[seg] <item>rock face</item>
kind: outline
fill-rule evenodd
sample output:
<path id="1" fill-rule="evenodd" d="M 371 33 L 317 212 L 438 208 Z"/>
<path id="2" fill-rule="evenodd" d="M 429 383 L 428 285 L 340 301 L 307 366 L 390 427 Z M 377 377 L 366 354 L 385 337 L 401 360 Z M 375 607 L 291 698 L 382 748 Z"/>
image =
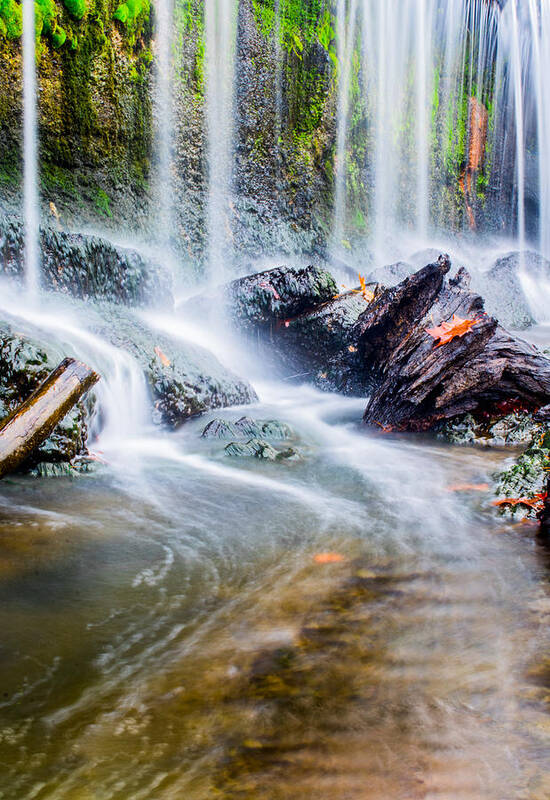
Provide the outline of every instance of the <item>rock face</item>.
<path id="1" fill-rule="evenodd" d="M 7 415 L 21 404 L 45 379 L 59 362 L 61 353 L 52 347 L 15 332 L 13 326 L 3 322 L 0 326 L 0 419 L 4 419 Z M 51 435 L 33 454 L 29 461 L 24 465 L 26 469 L 37 468 L 44 463 L 55 464 L 69 464 L 78 458 L 86 456 L 87 425 L 94 402 L 89 400 L 77 404 L 56 427 Z"/>
<path id="2" fill-rule="evenodd" d="M 520 277 L 523 259 L 523 268 L 528 276 L 536 282 L 550 283 L 550 262 L 537 253 L 533 252 L 511 252 L 499 258 L 489 270 L 482 277 L 479 282 L 480 290 L 484 297 L 487 310 L 498 318 L 502 325 L 520 330 L 526 329 L 536 322 L 524 291 Z"/>
<path id="3" fill-rule="evenodd" d="M 173 303 L 169 275 L 157 264 L 146 262 L 143 257 L 134 250 L 119 247 L 102 238 L 42 228 L 40 233 L 42 278 L 45 287 L 84 299 L 105 299 L 133 306 L 149 304 L 168 306 Z M 0 272 L 20 277 L 24 270 L 24 241 L 23 226 L 16 219 L 0 217 Z"/>
<path id="4" fill-rule="evenodd" d="M 148 218 L 147 183 L 152 141 L 151 67 L 153 59 L 151 5 L 147 0 L 133 1 L 131 18 L 124 23 L 113 15 L 119 3 L 104 3 L 99 0 L 64 2 L 40 2 L 37 14 L 37 49 L 38 113 L 40 149 L 40 182 L 44 217 L 48 212 L 48 201 L 54 201 L 63 221 L 71 225 L 90 225 L 120 229 L 120 223 L 133 230 L 144 225 Z M 0 24 L 0 205 L 15 211 L 20 205 L 22 158 L 22 89 L 21 26 L 5 34 Z M 16 4 L 2 3 L 0 17 L 11 10 Z"/>

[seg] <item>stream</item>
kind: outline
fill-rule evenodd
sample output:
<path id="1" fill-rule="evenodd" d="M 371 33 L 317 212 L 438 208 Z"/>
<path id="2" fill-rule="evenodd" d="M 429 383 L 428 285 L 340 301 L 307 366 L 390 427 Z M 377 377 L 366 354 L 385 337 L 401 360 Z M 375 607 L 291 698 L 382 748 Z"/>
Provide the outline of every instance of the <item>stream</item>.
<path id="1" fill-rule="evenodd" d="M 162 798 L 332 798 L 464 798 L 545 800 L 550 794 L 548 698 L 550 685 L 549 576 L 550 552 L 533 527 L 496 517 L 488 491 L 461 490 L 461 484 L 483 485 L 511 453 L 449 446 L 435 440 L 370 432 L 360 423 L 365 401 L 318 393 L 313 388 L 258 382 L 259 405 L 223 411 L 219 416 L 283 420 L 295 430 L 298 461 L 267 463 L 227 458 L 221 441 L 200 438 L 210 413 L 169 435 L 151 431 L 93 445 L 106 462 L 92 475 L 52 480 L 13 477 L 2 482 L 0 497 L 0 689 L 0 798 L 89 800 Z"/>

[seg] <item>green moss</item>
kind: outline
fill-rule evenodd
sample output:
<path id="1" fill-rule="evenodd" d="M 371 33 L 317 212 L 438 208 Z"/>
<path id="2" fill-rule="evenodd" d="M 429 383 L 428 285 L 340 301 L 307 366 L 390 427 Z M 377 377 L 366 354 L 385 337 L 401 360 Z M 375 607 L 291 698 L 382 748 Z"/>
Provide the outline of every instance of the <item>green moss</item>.
<path id="1" fill-rule="evenodd" d="M 150 11 L 150 4 L 149 0 L 126 0 L 126 2 L 118 6 L 113 15 L 113 18 L 121 23 L 125 26 L 132 37 L 137 36 L 141 31 L 142 26 L 145 20 L 149 19 Z"/>
<path id="2" fill-rule="evenodd" d="M 63 46 L 67 38 L 67 35 L 65 30 L 59 26 L 56 26 L 56 29 L 52 32 L 51 36 L 52 44 L 54 49 L 58 49 Z"/>
<path id="3" fill-rule="evenodd" d="M 98 211 L 101 215 L 110 218 L 113 216 L 110 207 L 110 199 L 106 192 L 102 189 L 98 189 L 95 204 Z"/>
<path id="4" fill-rule="evenodd" d="M 22 14 L 22 5 L 14 0 L 0 0 L 0 20 L 2 24 L 0 31 L 7 39 L 14 39 L 19 38 L 22 34 L 23 27 Z"/>
<path id="5" fill-rule="evenodd" d="M 63 4 L 67 10 L 68 10 L 72 17 L 79 20 L 83 18 L 87 10 L 86 0 L 63 0 Z"/>

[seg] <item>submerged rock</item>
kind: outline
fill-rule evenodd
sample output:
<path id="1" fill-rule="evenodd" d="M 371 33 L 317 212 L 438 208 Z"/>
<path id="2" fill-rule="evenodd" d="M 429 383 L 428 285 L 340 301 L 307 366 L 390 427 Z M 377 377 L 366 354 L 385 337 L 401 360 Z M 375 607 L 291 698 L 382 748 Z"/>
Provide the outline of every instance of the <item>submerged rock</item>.
<path id="1" fill-rule="evenodd" d="M 288 425 L 277 420 L 255 420 L 247 417 L 243 417 L 234 422 L 221 419 L 214 419 L 206 426 L 201 434 L 203 438 L 218 439 L 232 439 L 249 437 L 274 441 L 282 441 L 295 438 L 295 433 Z"/>
<path id="2" fill-rule="evenodd" d="M 149 304 L 172 305 L 171 281 L 167 274 L 159 265 L 147 261 L 135 250 L 118 246 L 100 237 L 58 231 L 48 228 L 41 228 L 40 236 L 42 281 L 45 287 L 83 299 L 93 298 L 121 302 L 132 307 Z M 17 219 L 0 216 L 0 272 L 20 278 L 24 271 L 24 237 L 23 226 Z"/>
<path id="3" fill-rule="evenodd" d="M 224 451 L 227 456 L 234 457 L 249 458 L 253 457 L 270 461 L 295 460 L 299 458 L 298 454 L 294 449 L 290 448 L 281 451 L 274 448 L 270 443 L 256 438 L 252 438 L 246 442 L 231 442 L 226 446 Z"/>
<path id="4" fill-rule="evenodd" d="M 475 418 L 471 413 L 455 418 L 437 427 L 438 437 L 451 443 L 460 445 L 469 444 L 487 447 L 496 447 L 522 445 L 529 444 L 532 440 L 534 431 L 540 429 L 536 422 L 536 414 L 527 414 L 518 412 L 508 414 L 503 417 L 489 417 Z"/>
<path id="5" fill-rule="evenodd" d="M 0 420 L 21 405 L 50 374 L 66 354 L 52 345 L 48 344 L 16 331 L 12 324 L 4 321 L 0 323 Z M 93 407 L 93 396 L 84 401 L 80 402 L 67 414 L 41 446 L 35 449 L 30 459 L 25 464 L 22 470 L 37 469 L 39 464 L 68 464 L 87 454 L 86 442 L 88 433 L 88 424 Z M 46 468 L 42 466 L 42 474 Z"/>

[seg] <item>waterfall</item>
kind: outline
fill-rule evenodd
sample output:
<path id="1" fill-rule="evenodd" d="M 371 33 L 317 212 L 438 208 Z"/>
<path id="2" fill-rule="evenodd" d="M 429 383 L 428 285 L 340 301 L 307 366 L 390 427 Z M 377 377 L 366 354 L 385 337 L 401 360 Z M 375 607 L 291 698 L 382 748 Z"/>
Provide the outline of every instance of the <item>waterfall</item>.
<path id="1" fill-rule="evenodd" d="M 425 238 L 430 224 L 431 138 L 433 78 L 436 67 L 433 48 L 441 37 L 439 22 L 441 10 L 435 0 L 362 0 L 363 55 L 363 84 L 368 107 L 369 151 L 366 173 L 371 176 L 371 230 L 376 259 L 382 259 L 387 240 L 405 227 Z"/>
<path id="2" fill-rule="evenodd" d="M 34 0 L 23 0 L 23 120 L 24 204 L 25 256 L 26 284 L 29 295 L 34 298 L 38 293 L 40 281 L 39 230 L 40 214 L 38 187 L 37 106 L 36 55 L 35 11 Z"/>
<path id="3" fill-rule="evenodd" d="M 210 280 L 220 282 L 230 271 L 232 241 L 231 222 L 230 218 L 233 150 L 233 112 L 235 48 L 236 44 L 237 0 L 208 0 L 204 3 L 206 44 L 205 51 L 206 73 L 206 119 L 208 174 L 207 226 L 208 271 Z"/>
<path id="4" fill-rule="evenodd" d="M 550 74 L 550 4 L 536 0 L 529 0 L 529 24 L 532 43 L 532 83 L 535 97 L 537 120 L 537 138 L 539 193 L 539 228 L 540 250 L 545 257 L 550 258 L 550 93 L 548 89 L 548 78 Z"/>
<path id="5" fill-rule="evenodd" d="M 344 234 L 346 207 L 347 136 L 349 124 L 349 114 L 350 84 L 355 37 L 357 9 L 357 0 L 351 0 L 348 7 L 345 0 L 338 0 L 337 9 L 337 28 L 338 90 L 337 125 L 334 192 L 335 196 L 333 218 L 333 244 L 335 248 L 341 247 Z"/>
<path id="6" fill-rule="evenodd" d="M 284 13 L 284 0 L 274 0 L 274 13 L 275 17 L 274 24 L 275 76 L 275 150 L 277 162 L 277 183 L 280 183 L 280 144 L 283 128 L 283 59 L 282 36 L 282 16 Z"/>
<path id="7" fill-rule="evenodd" d="M 172 0 L 156 0 L 155 8 L 156 14 L 156 89 L 154 97 L 154 114 L 156 159 L 157 163 L 155 172 L 156 186 L 156 209 L 158 216 L 155 226 L 160 245 L 169 249 L 172 225 L 173 198 L 172 175 L 172 153 L 173 131 L 172 106 L 173 64 L 172 60 L 173 30 L 174 25 Z"/>
<path id="8" fill-rule="evenodd" d="M 362 61 L 362 90 L 367 112 L 366 125 L 367 159 L 363 167 L 367 185 L 371 242 L 377 260 L 383 259 L 387 244 L 406 230 L 424 241 L 431 229 L 475 228 L 486 227 L 511 234 L 513 223 L 520 250 L 533 236 L 535 211 L 529 207 L 530 195 L 537 194 L 539 249 L 550 256 L 550 94 L 546 89 L 546 77 L 550 72 L 550 5 L 540 0 L 510 0 L 504 5 L 473 0 L 359 0 L 356 11 L 361 17 L 362 48 L 355 47 L 356 3 L 352 0 L 338 0 L 336 7 L 337 49 L 339 66 L 333 222 L 332 239 L 337 244 L 342 238 L 346 213 L 345 159 L 349 157 L 350 73 L 356 52 Z M 529 171 L 534 152 L 538 161 L 538 180 Z"/>

